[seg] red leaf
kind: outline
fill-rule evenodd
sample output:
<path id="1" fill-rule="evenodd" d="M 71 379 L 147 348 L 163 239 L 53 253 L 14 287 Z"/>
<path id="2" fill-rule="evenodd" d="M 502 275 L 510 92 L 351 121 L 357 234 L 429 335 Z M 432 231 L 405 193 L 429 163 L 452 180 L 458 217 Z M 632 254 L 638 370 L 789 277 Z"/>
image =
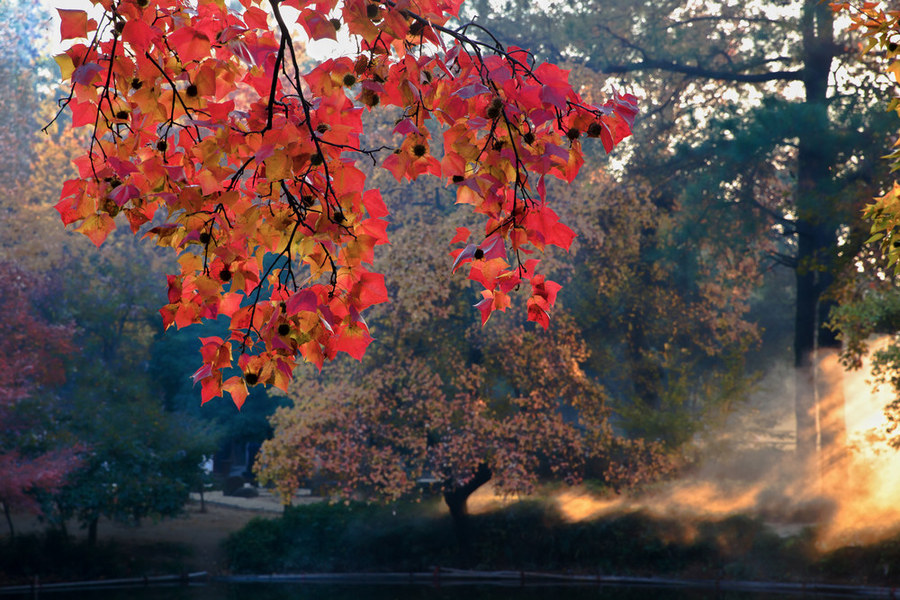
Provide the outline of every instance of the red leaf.
<path id="1" fill-rule="evenodd" d="M 268 30 L 267 12 L 256 6 L 250 6 L 244 11 L 243 16 L 244 23 L 251 29 L 255 29 Z"/>
<path id="2" fill-rule="evenodd" d="M 363 192 L 362 201 L 370 217 L 377 218 L 388 216 L 389 212 L 385 205 L 379 190 L 374 189 Z"/>
<path id="3" fill-rule="evenodd" d="M 493 309 L 493 299 L 488 291 L 481 292 L 485 295 L 484 299 L 475 304 L 474 307 L 478 309 L 481 313 L 482 326 L 484 326 L 490 317 Z"/>
<path id="4" fill-rule="evenodd" d="M 159 37 L 159 33 L 155 31 L 143 21 L 139 19 L 130 19 L 125 24 L 122 33 L 122 40 L 136 49 L 145 49 L 149 50 L 154 40 Z"/>
<path id="5" fill-rule="evenodd" d="M 179 27 L 173 32 L 167 36 L 167 43 L 173 47 L 178 53 L 183 62 L 195 61 L 199 61 L 209 56 L 210 54 L 211 45 L 208 36 L 192 27 Z"/>
<path id="6" fill-rule="evenodd" d="M 311 40 L 326 39 L 336 40 L 336 30 L 327 17 L 321 13 L 317 11 L 309 9 L 304 9 L 298 18 L 298 22 L 303 26 Z"/>
<path id="7" fill-rule="evenodd" d="M 110 193 L 110 198 L 120 207 L 124 206 L 131 199 L 140 197 L 140 192 L 137 187 L 131 184 L 120 185 Z"/>
<path id="8" fill-rule="evenodd" d="M 216 397 L 222 397 L 222 387 L 221 374 L 217 373 L 202 380 L 201 385 L 201 404 L 204 404 Z"/>
<path id="9" fill-rule="evenodd" d="M 301 311 L 312 312 L 317 312 L 319 303 L 318 297 L 311 289 L 303 289 L 291 296 L 286 303 L 286 310 L 287 314 L 294 315 Z"/>
<path id="10" fill-rule="evenodd" d="M 363 273 L 359 280 L 353 287 L 350 293 L 351 298 L 357 299 L 354 303 L 358 310 L 362 310 L 375 304 L 387 302 L 389 298 L 387 292 L 384 281 L 384 275 L 377 273 Z"/>
<path id="11" fill-rule="evenodd" d="M 449 243 L 450 245 L 466 241 L 470 237 L 471 233 L 469 229 L 465 227 L 456 227 L 456 234 Z"/>
<path id="12" fill-rule="evenodd" d="M 363 327 L 346 328 L 339 337 L 333 338 L 332 346 L 335 351 L 341 351 L 346 353 L 358 360 L 362 359 L 368 346 L 373 340 L 368 331 Z"/>
<path id="13" fill-rule="evenodd" d="M 61 9 L 57 9 L 61 19 L 60 32 L 61 40 L 80 38 L 87 38 L 88 24 L 87 13 L 82 10 L 77 10 Z"/>

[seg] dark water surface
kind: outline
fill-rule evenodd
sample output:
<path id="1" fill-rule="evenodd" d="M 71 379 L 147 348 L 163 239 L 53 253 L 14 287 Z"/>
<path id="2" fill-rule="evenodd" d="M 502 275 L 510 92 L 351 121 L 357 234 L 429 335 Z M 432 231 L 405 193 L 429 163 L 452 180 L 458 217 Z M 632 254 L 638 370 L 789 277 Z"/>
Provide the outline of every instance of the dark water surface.
<path id="1" fill-rule="evenodd" d="M 820 597 L 812 595 L 768 594 L 716 590 L 636 586 L 582 585 L 565 586 L 555 585 L 540 586 L 496 585 L 446 585 L 439 587 L 427 585 L 300 583 L 211 583 L 206 585 L 86 590 L 61 592 L 41 591 L 39 595 L 28 594 L 0 596 L 0 600 L 7 598 L 41 598 L 49 600 L 324 600 L 603 600 L 796 600 Z"/>

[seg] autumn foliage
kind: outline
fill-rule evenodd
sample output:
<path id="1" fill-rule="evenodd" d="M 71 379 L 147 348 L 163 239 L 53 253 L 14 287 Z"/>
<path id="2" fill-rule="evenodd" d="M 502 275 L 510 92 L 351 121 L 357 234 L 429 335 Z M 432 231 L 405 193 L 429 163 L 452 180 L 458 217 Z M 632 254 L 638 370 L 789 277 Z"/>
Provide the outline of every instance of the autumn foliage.
<path id="1" fill-rule="evenodd" d="M 842 2 L 830 3 L 832 10 L 848 15 L 852 21 L 851 29 L 861 32 L 863 39 L 862 47 L 865 52 L 881 52 L 886 58 L 886 69 L 895 83 L 900 83 L 900 19 L 900 10 L 887 10 L 878 2 Z M 882 196 L 875 198 L 873 203 L 866 206 L 865 216 L 872 221 L 870 242 L 878 242 L 890 265 L 896 270 L 900 269 L 900 243 L 897 238 L 900 227 L 900 186 L 896 182 Z M 896 171 L 900 166 L 900 139 L 894 143 L 894 150 L 885 157 L 891 160 L 892 171 Z M 888 109 L 900 114 L 900 98 L 894 97 L 889 104 Z"/>
<path id="2" fill-rule="evenodd" d="M 0 274 L 5 282 L 0 292 L 0 308 L 5 316 L 0 322 L 0 346 L 4 359 L 0 364 L 0 421 L 4 424 L 0 436 L 0 499 L 12 529 L 9 511 L 14 510 L 40 511 L 35 491 L 54 492 L 64 483 L 66 477 L 79 463 L 76 447 L 58 448 L 53 444 L 52 425 L 48 420 L 52 414 L 50 388 L 62 382 L 62 357 L 72 349 L 70 341 L 73 332 L 70 327 L 48 324 L 37 312 L 30 297 L 36 287 L 35 276 L 5 262 L 0 262 Z"/>
<path id="3" fill-rule="evenodd" d="M 56 59 L 71 91 L 63 103 L 71 111 L 72 125 L 90 130 L 88 150 L 75 161 L 79 177 L 66 182 L 57 208 L 63 220 L 100 245 L 119 222 L 179 255 L 180 272 L 168 278 L 168 303 L 161 311 L 167 328 L 222 318 L 230 319 L 230 336 L 202 338 L 203 365 L 194 375 L 205 401 L 228 392 L 238 407 L 246 400 L 248 385 L 263 383 L 286 389 L 299 357 L 319 366 L 342 351 L 360 359 L 372 339 L 362 313 L 371 306 L 388 300 L 383 275 L 372 270 L 374 247 L 387 243 L 388 212 L 378 189 L 368 189 L 359 159 L 378 161 L 399 181 L 429 173 L 455 187 L 457 203 L 467 204 L 484 219 L 481 231 L 458 230 L 446 270 L 461 270 L 484 288 L 477 304 L 483 322 L 510 305 L 510 294 L 521 287 L 527 291 L 528 319 L 546 326 L 559 286 L 538 273 L 538 253 L 552 245 L 568 249 L 574 235 L 547 203 L 547 176 L 572 182 L 582 164 L 581 139 L 596 136 L 608 152 L 628 134 L 637 109 L 633 95 L 617 95 L 601 106 L 588 105 L 568 83 L 568 73 L 552 64 L 537 64 L 526 50 L 501 45 L 477 24 L 449 24 L 458 17 L 461 0 L 394 1 L 338 0 L 243 0 L 237 12 L 217 0 L 93 0 L 105 10 L 98 22 L 78 10 L 60 10 L 62 39 L 75 42 Z M 357 50 L 303 71 L 294 46 L 294 22 L 314 41 L 348 35 Z M 395 148 L 367 148 L 362 112 L 396 106 Z M 440 143 L 431 138 L 436 126 L 443 128 Z"/>

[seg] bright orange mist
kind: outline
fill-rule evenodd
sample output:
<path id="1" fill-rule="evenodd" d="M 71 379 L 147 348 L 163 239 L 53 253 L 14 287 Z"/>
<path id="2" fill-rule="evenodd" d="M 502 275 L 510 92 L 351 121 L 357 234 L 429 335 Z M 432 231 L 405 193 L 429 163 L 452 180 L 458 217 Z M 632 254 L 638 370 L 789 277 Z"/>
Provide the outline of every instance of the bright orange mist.
<path id="1" fill-rule="evenodd" d="M 892 397 L 889 389 L 873 390 L 869 382 L 870 365 L 867 360 L 861 370 L 843 374 L 843 397 L 820 395 L 818 420 L 822 433 L 820 441 L 836 440 L 834 444 L 847 452 L 823 446 L 819 465 L 797 468 L 791 447 L 779 447 L 777 436 L 749 435 L 737 426 L 722 438 L 731 444 L 731 456 L 723 458 L 722 443 L 717 444 L 710 460 L 693 475 L 634 496 L 598 498 L 579 488 L 562 491 L 555 500 L 566 519 L 574 521 L 639 510 L 653 515 L 685 519 L 716 519 L 739 513 L 760 516 L 781 533 L 795 533 L 802 527 L 814 525 L 819 549 L 826 550 L 845 545 L 871 543 L 900 531 L 900 453 L 887 445 L 883 409 Z M 754 417 L 742 421 L 744 427 L 754 421 L 764 429 L 793 428 L 793 423 L 787 423 L 785 407 L 792 406 L 793 392 L 785 385 L 780 393 L 769 396 L 769 404 L 780 416 L 764 415 L 759 402 L 750 402 Z M 822 362 L 822 370 L 840 368 L 832 358 Z M 834 377 L 828 371 L 819 378 Z M 765 425 L 780 419 L 779 425 Z"/>

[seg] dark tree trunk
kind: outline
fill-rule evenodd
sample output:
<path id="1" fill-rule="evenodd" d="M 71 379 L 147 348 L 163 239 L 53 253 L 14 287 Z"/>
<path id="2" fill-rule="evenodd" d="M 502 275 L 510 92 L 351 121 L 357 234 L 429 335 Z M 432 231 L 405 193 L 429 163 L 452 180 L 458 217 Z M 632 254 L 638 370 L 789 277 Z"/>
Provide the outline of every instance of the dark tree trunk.
<path id="1" fill-rule="evenodd" d="M 446 482 L 443 496 L 449 510 L 453 525 L 455 535 L 457 539 L 461 566 L 466 567 L 470 566 L 475 562 L 472 553 L 472 544 L 467 507 L 467 501 L 471 494 L 491 479 L 493 471 L 483 462 L 474 472 L 472 478 L 465 485 L 457 485 L 450 481 Z"/>
<path id="2" fill-rule="evenodd" d="M 834 275 L 834 251 L 837 241 L 838 216 L 828 186 L 831 176 L 833 144 L 828 138 L 830 127 L 827 111 L 827 89 L 831 66 L 836 50 L 833 38 L 833 16 L 829 7 L 814 0 L 806 0 L 802 23 L 806 120 L 798 127 L 797 214 L 798 245 L 796 277 L 797 287 L 794 348 L 796 373 L 795 410 L 797 422 L 797 455 L 803 465 L 812 468 L 821 462 L 820 452 L 827 442 L 832 450 L 844 451 L 833 445 L 842 437 L 837 429 L 843 431 L 843 398 L 840 371 L 825 373 L 820 370 L 821 358 L 840 347 L 833 333 L 825 326 L 832 303 L 822 301 L 822 295 L 832 283 Z M 822 403 L 827 397 L 829 404 L 826 411 Z M 823 432 L 822 423 L 827 422 L 829 430 Z"/>
<path id="3" fill-rule="evenodd" d="M 98 528 L 98 524 L 99 518 L 95 517 L 89 522 L 88 527 L 88 543 L 90 547 L 96 546 L 97 540 Z"/>
<path id="4" fill-rule="evenodd" d="M 4 512 L 5 517 L 7 522 L 11 538 L 15 538 L 15 533 L 13 521 L 12 522 L 9 506 L 7 502 L 3 502 Z"/>

